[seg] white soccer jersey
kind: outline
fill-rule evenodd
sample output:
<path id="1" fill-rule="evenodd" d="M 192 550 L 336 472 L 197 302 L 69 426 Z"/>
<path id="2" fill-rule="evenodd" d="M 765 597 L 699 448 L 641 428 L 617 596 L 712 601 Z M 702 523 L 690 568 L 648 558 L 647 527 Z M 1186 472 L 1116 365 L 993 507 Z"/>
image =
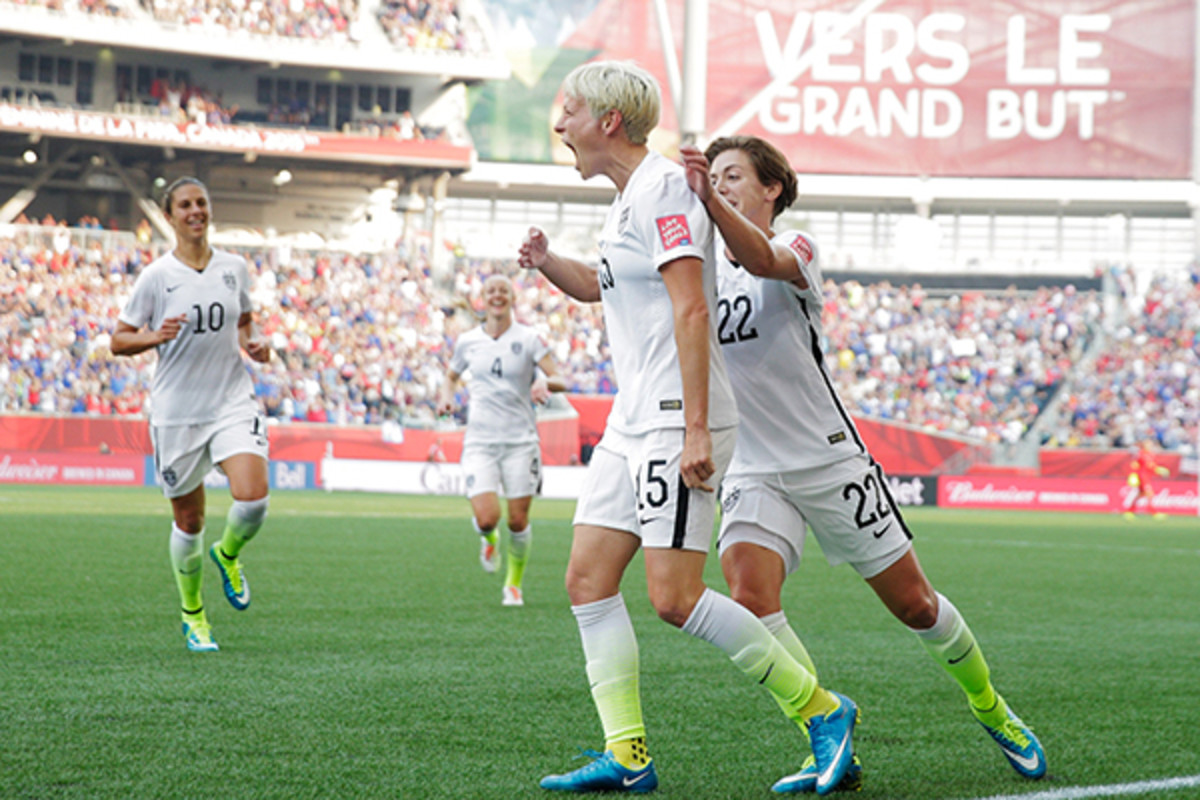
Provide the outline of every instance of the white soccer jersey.
<path id="1" fill-rule="evenodd" d="M 538 441 L 535 414 L 530 396 L 530 387 L 534 381 L 536 364 L 549 352 L 549 348 L 532 328 L 515 322 L 497 338 L 492 338 L 481 325 L 459 336 L 449 367 L 460 376 L 469 375 L 469 390 L 468 423 L 463 443 L 519 444 Z"/>
<path id="2" fill-rule="evenodd" d="M 675 338 L 672 303 L 659 269 L 680 257 L 694 257 L 703 260 L 704 290 L 710 306 L 710 320 L 715 300 L 715 268 L 712 225 L 705 208 L 688 186 L 681 166 L 651 151 L 632 174 L 624 190 L 611 205 L 599 241 L 601 261 L 598 271 L 606 330 L 611 347 L 618 390 L 607 424 L 615 430 L 630 435 L 659 429 L 684 427 L 682 381 Z M 710 328 L 709 391 L 709 428 L 720 429 L 737 425 L 737 412 L 713 322 Z"/>
<path id="3" fill-rule="evenodd" d="M 186 321 L 175 339 L 157 346 L 158 360 L 151 390 L 151 423 L 157 426 L 194 425 L 242 415 L 253 415 L 258 409 L 252 382 L 240 353 L 237 324 L 241 314 L 251 310 L 249 275 L 244 259 L 215 249 L 207 266 L 200 273 L 179 261 L 172 253 L 165 254 L 146 267 L 138 277 L 130 297 L 118 319 L 138 329 L 148 326 L 156 331 L 167 317 L 186 315 Z"/>
<path id="4" fill-rule="evenodd" d="M 837 395 L 821 350 L 823 293 L 816 242 L 800 231 L 777 233 L 772 242 L 784 245 L 796 256 L 797 263 L 810 288 L 802 290 L 788 281 L 757 278 L 728 259 L 723 241 L 718 237 L 718 332 L 741 415 L 737 442 L 729 474 L 779 472 L 823 466 L 866 450 L 851 419 Z"/>

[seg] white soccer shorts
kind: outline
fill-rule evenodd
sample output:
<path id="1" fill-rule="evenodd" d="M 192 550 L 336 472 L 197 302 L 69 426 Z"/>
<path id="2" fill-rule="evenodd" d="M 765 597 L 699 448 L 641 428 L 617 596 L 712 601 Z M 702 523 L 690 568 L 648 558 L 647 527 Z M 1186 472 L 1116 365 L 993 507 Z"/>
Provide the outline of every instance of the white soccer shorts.
<path id="1" fill-rule="evenodd" d="M 727 475 L 721 490 L 722 520 L 718 546 L 719 554 L 740 541 L 767 547 L 780 555 L 789 574 L 799 566 L 808 524 L 830 564 L 850 563 L 863 578 L 873 577 L 900 559 L 911 547 L 911 536 L 880 466 L 866 456 L 855 456 L 825 467 L 781 473 Z"/>
<path id="2" fill-rule="evenodd" d="M 502 488 L 505 498 L 531 497 L 540 494 L 542 481 L 540 447 L 537 441 L 517 444 L 468 444 L 464 446 L 460 461 L 464 475 L 466 494 L 468 498 L 485 493 L 500 493 Z"/>
<path id="3" fill-rule="evenodd" d="M 584 479 L 574 518 L 574 525 L 590 525 L 630 532 L 640 537 L 644 548 L 672 548 L 707 552 L 711 545 L 716 511 L 716 493 L 686 487 L 679 472 L 684 436 L 684 429 L 663 429 L 632 437 L 608 430 L 595 448 Z M 717 487 L 730 462 L 736 438 L 736 427 L 712 432 L 712 458 L 717 471 L 709 480 L 709 486 Z"/>
<path id="4" fill-rule="evenodd" d="M 249 417 L 235 418 L 197 425 L 151 426 L 151 436 L 155 457 L 155 466 L 164 496 L 174 498 L 187 495 L 201 485 L 212 468 L 231 456 L 241 453 L 252 453 L 266 460 L 269 456 L 269 443 L 265 420 L 260 414 Z"/>

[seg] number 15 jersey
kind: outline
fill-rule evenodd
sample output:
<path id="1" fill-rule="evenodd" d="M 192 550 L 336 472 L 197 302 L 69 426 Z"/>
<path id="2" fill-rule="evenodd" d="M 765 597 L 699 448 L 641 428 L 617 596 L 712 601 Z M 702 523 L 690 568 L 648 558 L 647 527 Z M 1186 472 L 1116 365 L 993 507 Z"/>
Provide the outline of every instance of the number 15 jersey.
<path id="1" fill-rule="evenodd" d="M 867 451 L 828 374 L 821 345 L 823 300 L 822 281 L 815 241 L 800 231 L 779 233 L 771 240 L 788 248 L 796 257 L 798 269 L 809 285 L 804 291 L 789 281 L 758 278 L 728 259 L 723 240 L 717 240 L 718 281 L 717 330 L 741 416 L 736 446 L 728 474 L 783 472 L 824 466 Z"/>
<path id="2" fill-rule="evenodd" d="M 157 331 L 165 319 L 182 315 L 187 317 L 176 338 L 157 346 L 158 359 L 151 390 L 151 424 L 156 426 L 195 425 L 257 413 L 253 385 L 240 351 L 237 324 L 241 314 L 251 311 L 248 270 L 243 258 L 215 249 L 205 269 L 198 272 L 168 253 L 149 264 L 138 277 L 130 297 L 118 319 L 138 329 L 148 326 Z"/>

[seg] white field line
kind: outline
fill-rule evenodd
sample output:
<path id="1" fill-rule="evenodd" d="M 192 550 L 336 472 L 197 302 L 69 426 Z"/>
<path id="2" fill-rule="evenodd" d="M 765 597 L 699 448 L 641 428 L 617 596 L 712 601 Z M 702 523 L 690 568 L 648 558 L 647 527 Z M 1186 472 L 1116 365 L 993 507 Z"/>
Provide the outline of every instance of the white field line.
<path id="1" fill-rule="evenodd" d="M 1111 797 L 1162 792 L 1170 792 L 1182 789 L 1200 787 L 1200 774 L 1180 777 L 1151 780 L 1129 783 L 1102 785 L 1086 787 L 1069 787 L 1025 794 L 995 795 L 975 800 L 1085 800 L 1089 798 Z"/>

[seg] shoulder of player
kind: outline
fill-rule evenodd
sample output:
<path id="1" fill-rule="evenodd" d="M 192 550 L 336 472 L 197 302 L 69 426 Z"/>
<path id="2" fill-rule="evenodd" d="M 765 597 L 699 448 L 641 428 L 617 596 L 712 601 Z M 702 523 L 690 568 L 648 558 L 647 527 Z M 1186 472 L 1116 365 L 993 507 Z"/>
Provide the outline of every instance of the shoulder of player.
<path id="1" fill-rule="evenodd" d="M 150 285 L 155 285 L 163 282 L 168 273 L 177 269 L 185 268 L 173 255 L 170 250 L 149 263 L 138 273 L 135 284 Z"/>
<path id="2" fill-rule="evenodd" d="M 211 263 L 222 266 L 237 266 L 248 270 L 248 264 L 246 260 L 243 256 L 217 248 L 213 248 L 212 253 Z"/>

